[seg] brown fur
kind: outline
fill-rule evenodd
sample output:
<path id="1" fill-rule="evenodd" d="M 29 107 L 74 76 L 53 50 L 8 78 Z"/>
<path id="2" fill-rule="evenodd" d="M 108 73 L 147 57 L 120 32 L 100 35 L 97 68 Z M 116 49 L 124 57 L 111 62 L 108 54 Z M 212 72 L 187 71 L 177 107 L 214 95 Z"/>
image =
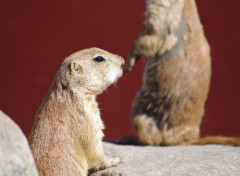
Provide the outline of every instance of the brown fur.
<path id="1" fill-rule="evenodd" d="M 122 74 L 122 69 L 124 61 L 120 56 L 114 55 L 106 51 L 96 48 L 91 48 L 77 52 L 66 58 L 59 68 L 56 74 L 51 87 L 47 94 L 44 98 L 38 111 L 36 117 L 29 139 L 30 145 L 40 176 L 75 176 L 77 175 L 86 176 L 89 169 L 98 170 L 117 165 L 120 161 L 119 158 L 107 158 L 104 153 L 102 146 L 102 141 L 103 135 L 102 130 L 104 127 L 100 115 L 97 102 L 95 101 L 96 95 L 104 91 L 107 87 L 118 79 Z M 100 55 L 106 59 L 102 62 L 97 62 L 92 59 Z"/>
<path id="2" fill-rule="evenodd" d="M 142 88 L 137 94 L 133 103 L 131 119 L 139 140 L 141 144 L 156 145 L 178 145 L 190 143 L 199 139 L 200 130 L 199 128 L 204 111 L 204 106 L 207 96 L 209 88 L 211 73 L 211 66 L 210 49 L 205 37 L 199 18 L 195 2 L 194 0 L 147 0 L 147 6 L 145 27 L 138 39 L 132 47 L 127 65 L 124 72 L 130 71 L 136 62 L 143 56 L 147 56 L 147 61 L 143 78 L 143 84 Z"/>
<path id="3" fill-rule="evenodd" d="M 240 138 L 238 137 L 232 137 L 216 136 L 208 136 L 198 139 L 197 140 L 190 143 L 192 145 L 198 145 L 215 144 L 229 145 L 234 146 L 240 146 Z"/>

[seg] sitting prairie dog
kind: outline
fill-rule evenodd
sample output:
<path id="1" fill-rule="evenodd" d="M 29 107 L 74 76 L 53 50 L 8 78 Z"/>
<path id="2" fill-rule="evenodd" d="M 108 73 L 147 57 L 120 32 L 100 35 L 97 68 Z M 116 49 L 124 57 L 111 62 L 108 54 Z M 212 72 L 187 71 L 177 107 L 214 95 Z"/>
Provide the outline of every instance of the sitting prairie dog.
<path id="1" fill-rule="evenodd" d="M 123 57 L 118 56 L 97 48 L 91 48 L 79 51 L 66 58 L 57 71 L 50 89 L 44 98 L 36 115 L 36 118 L 29 139 L 30 146 L 32 151 L 39 174 L 39 176 L 75 176 L 77 175 L 86 176 L 89 169 L 97 170 L 115 166 L 120 162 L 120 158 L 107 158 L 104 153 L 102 145 L 103 132 L 104 126 L 99 113 L 98 105 L 96 101 L 96 96 L 105 90 L 111 84 L 115 82 L 118 78 L 122 76 L 122 70 L 124 63 Z"/>
<path id="2" fill-rule="evenodd" d="M 132 47 L 127 65 L 124 71 L 126 72 L 130 71 L 137 61 L 143 56 L 147 56 L 147 60 L 143 77 L 143 84 L 142 88 L 137 94 L 133 103 L 131 119 L 133 127 L 137 133 L 138 142 L 133 138 L 123 138 L 120 143 L 138 143 L 148 145 L 173 145 L 217 143 L 221 144 L 240 145 L 240 139 L 220 137 L 215 138 L 211 137 L 204 139 L 199 139 L 201 119 L 204 113 L 204 106 L 208 95 L 211 73 L 211 66 L 210 49 L 201 25 L 196 7 L 195 0 L 146 0 L 147 7 L 146 16 L 145 27 L 141 34 Z"/>

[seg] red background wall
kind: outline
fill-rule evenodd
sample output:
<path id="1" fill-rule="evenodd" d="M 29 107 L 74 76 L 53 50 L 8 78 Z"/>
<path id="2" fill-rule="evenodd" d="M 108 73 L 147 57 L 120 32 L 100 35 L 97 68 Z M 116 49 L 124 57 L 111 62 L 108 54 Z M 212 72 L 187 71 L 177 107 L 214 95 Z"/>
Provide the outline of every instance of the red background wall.
<path id="1" fill-rule="evenodd" d="M 18 123 L 28 137 L 33 122 L 35 114 L 42 99 L 49 88 L 56 70 L 64 58 L 77 50 L 94 46 L 99 47 L 127 58 L 130 47 L 137 37 L 143 25 L 145 5 L 144 0 L 100 0 L 87 0 L 49 1 L 45 0 L 37 1 L 1 0 L 0 5 L 0 60 L 0 108 Z M 228 2 L 224 0 L 197 0 L 199 10 L 204 29 L 212 49 L 212 62 L 213 72 L 211 86 L 205 114 L 201 128 L 202 135 L 215 135 L 240 136 L 240 102 L 240 51 L 240 0 L 232 0 Z M 130 114 L 131 104 L 135 94 L 141 86 L 144 59 L 137 64 L 132 72 L 119 80 L 117 87 L 111 87 L 98 98 L 102 114 L 102 118 L 106 125 L 105 140 L 115 140 L 125 135 L 134 135 L 130 122 Z"/>

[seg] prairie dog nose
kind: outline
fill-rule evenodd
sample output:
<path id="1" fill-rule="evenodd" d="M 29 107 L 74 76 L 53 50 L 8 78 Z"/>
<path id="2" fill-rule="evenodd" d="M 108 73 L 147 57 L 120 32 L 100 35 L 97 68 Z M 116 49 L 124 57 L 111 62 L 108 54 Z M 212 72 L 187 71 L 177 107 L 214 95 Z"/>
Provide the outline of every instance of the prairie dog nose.
<path id="1" fill-rule="evenodd" d="M 125 61 L 120 55 L 119 57 L 121 61 L 120 63 L 120 67 L 122 70 L 125 63 Z"/>
<path id="2" fill-rule="evenodd" d="M 123 69 L 124 64 L 122 62 L 121 69 Z"/>

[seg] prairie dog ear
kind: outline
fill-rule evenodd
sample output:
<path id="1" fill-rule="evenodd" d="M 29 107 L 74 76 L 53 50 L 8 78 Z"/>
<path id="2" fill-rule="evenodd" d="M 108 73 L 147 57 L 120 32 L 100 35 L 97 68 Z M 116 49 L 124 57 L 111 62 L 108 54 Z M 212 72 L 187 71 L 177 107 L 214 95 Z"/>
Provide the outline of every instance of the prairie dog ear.
<path id="1" fill-rule="evenodd" d="M 78 74 L 82 72 L 83 71 L 82 66 L 78 63 L 74 61 L 72 62 L 71 62 L 70 66 L 71 74 L 73 75 L 74 74 Z"/>

